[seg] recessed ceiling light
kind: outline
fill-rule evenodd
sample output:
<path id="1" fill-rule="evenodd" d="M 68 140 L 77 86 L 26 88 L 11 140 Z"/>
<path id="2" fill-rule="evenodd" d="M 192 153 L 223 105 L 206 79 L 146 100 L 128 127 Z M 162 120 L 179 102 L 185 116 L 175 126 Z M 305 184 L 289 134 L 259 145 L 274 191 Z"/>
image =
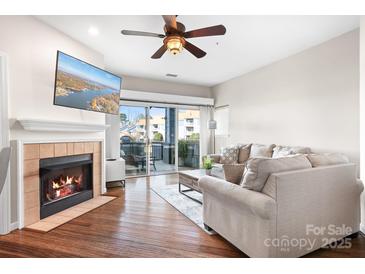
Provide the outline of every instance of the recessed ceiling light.
<path id="1" fill-rule="evenodd" d="M 99 32 L 98 28 L 97 28 L 93 26 L 91 26 L 90 28 L 89 26 L 88 33 L 93 36 L 97 36 L 99 33 Z"/>

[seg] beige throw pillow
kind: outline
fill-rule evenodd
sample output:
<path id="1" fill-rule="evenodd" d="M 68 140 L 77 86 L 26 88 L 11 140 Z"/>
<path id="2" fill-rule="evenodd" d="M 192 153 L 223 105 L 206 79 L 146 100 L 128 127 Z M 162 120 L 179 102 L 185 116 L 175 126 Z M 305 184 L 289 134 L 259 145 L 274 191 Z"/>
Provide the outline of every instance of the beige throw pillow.
<path id="1" fill-rule="evenodd" d="M 308 154 L 307 157 L 312 165 L 312 167 L 316 167 L 323 166 L 341 164 L 349 163 L 349 160 L 347 156 L 343 154 L 339 153 L 325 153 L 323 154 Z"/>
<path id="2" fill-rule="evenodd" d="M 249 158 L 250 154 L 251 144 L 243 145 L 244 144 L 241 144 L 237 145 L 239 149 L 238 159 L 238 163 L 241 164 L 245 163 Z"/>
<path id="3" fill-rule="evenodd" d="M 305 155 L 296 155 L 291 157 L 275 158 L 253 158 L 249 160 L 246 165 L 246 170 L 241 183 L 241 186 L 248 189 L 261 192 L 267 180 L 272 173 L 294 170 L 312 168 L 311 164 Z"/>
<path id="4" fill-rule="evenodd" d="M 220 164 L 233 164 L 237 163 L 238 159 L 238 147 L 236 146 L 231 146 L 223 148 L 221 150 Z"/>
<path id="5" fill-rule="evenodd" d="M 245 166 L 244 164 L 224 164 L 223 166 L 224 172 L 224 176 L 226 181 L 239 185 L 241 181 L 243 174 L 244 174 Z"/>
<path id="6" fill-rule="evenodd" d="M 270 158 L 272 157 L 273 149 L 276 146 L 273 144 L 269 145 L 257 144 L 252 144 L 250 151 L 250 156 L 248 157 L 253 158 L 266 157 Z"/>
<path id="7" fill-rule="evenodd" d="M 286 156 L 298 154 L 306 154 L 310 153 L 310 148 L 306 147 L 301 147 L 297 146 L 295 147 L 289 146 L 285 146 L 277 145 L 279 146 L 275 146 L 273 150 L 272 158 L 286 157 Z"/>

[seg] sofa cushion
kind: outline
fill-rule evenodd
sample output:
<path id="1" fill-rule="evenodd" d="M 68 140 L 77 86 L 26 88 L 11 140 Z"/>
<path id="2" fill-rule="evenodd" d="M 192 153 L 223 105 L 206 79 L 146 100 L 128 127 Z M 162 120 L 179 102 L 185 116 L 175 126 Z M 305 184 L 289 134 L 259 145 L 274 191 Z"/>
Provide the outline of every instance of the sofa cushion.
<path id="1" fill-rule="evenodd" d="M 267 180 L 272 173 L 294 170 L 312 168 L 311 164 L 305 155 L 296 155 L 294 156 L 278 158 L 253 158 L 249 160 L 246 165 L 246 170 L 244 175 L 242 179 L 241 186 L 248 189 L 261 192 Z"/>
<path id="2" fill-rule="evenodd" d="M 308 154 L 307 157 L 311 163 L 312 167 L 316 167 L 323 166 L 340 164 L 349 163 L 349 160 L 347 156 L 343 154 L 339 153 L 325 153 L 323 154 Z"/>
<path id="3" fill-rule="evenodd" d="M 237 163 L 238 159 L 238 153 L 239 149 L 238 146 L 229 146 L 221 149 L 221 153 L 220 162 L 222 164 L 232 164 Z"/>
<path id="4" fill-rule="evenodd" d="M 224 179 L 229 182 L 240 185 L 241 180 L 244 173 L 245 168 L 245 164 L 225 164 L 223 165 L 224 175 Z"/>
<path id="5" fill-rule="evenodd" d="M 270 158 L 272 157 L 273 149 L 276 146 L 273 144 L 269 145 L 257 144 L 252 144 L 251 147 L 250 152 L 250 156 L 248 157 L 253 158 L 266 157 Z"/>
<path id="6" fill-rule="evenodd" d="M 238 156 L 238 163 L 241 164 L 245 163 L 249 158 L 250 154 L 251 144 L 238 144 L 239 151 Z"/>
<path id="7" fill-rule="evenodd" d="M 300 154 L 307 154 L 311 152 L 310 150 L 311 149 L 307 147 L 293 146 L 284 146 L 278 145 L 274 147 L 273 150 L 272 158 L 276 158 L 283 157 L 291 155 Z"/>

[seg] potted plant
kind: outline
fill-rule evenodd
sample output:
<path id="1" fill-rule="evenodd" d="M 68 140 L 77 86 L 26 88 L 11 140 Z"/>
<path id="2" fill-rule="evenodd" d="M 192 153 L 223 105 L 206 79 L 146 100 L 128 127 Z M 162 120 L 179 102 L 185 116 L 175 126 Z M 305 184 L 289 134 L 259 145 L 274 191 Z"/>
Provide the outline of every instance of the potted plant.
<path id="1" fill-rule="evenodd" d="M 178 141 L 178 156 L 179 166 L 184 166 L 184 162 L 188 155 L 188 142 L 186 140 L 182 140 L 182 139 Z"/>
<path id="2" fill-rule="evenodd" d="M 211 159 L 208 155 L 206 158 L 205 156 L 203 163 L 203 167 L 206 171 L 207 176 L 208 175 L 211 175 L 211 171 L 213 167 L 213 159 Z"/>

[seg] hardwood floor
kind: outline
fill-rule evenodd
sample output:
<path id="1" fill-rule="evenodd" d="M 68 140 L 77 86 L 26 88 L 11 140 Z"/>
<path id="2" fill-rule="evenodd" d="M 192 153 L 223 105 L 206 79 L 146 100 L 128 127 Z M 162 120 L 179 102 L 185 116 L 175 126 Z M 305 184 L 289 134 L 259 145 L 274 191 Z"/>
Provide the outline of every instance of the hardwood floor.
<path id="1" fill-rule="evenodd" d="M 25 230 L 15 231 L 5 236 L 0 236 L 0 257 L 245 257 L 247 256 L 218 235 L 211 236 L 207 234 L 148 188 L 153 185 L 175 184 L 177 180 L 177 175 L 169 175 L 165 176 L 154 176 L 147 178 L 128 179 L 125 191 L 120 188 L 109 189 L 108 195 L 119 196 L 115 200 L 45 234 Z M 322 249 L 308 255 L 308 257 L 365 257 L 365 237 L 361 235 L 357 238 L 352 240 L 352 249 Z"/>

